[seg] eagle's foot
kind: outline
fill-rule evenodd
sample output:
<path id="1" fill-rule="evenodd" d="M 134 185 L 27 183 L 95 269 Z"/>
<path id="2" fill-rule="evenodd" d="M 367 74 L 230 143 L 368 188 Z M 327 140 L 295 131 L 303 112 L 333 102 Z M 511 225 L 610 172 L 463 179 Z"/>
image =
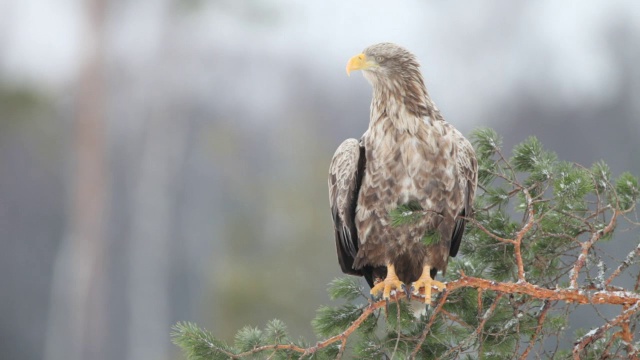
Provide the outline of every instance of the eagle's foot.
<path id="1" fill-rule="evenodd" d="M 436 287 L 438 291 L 442 291 L 446 288 L 446 284 L 435 280 L 430 277 L 430 267 L 425 267 L 422 274 L 420 278 L 411 285 L 414 290 L 414 294 L 418 295 L 421 288 L 424 288 L 425 304 L 431 304 L 431 299 L 432 287 Z"/>
<path id="2" fill-rule="evenodd" d="M 395 273 L 393 265 L 387 265 L 387 274 L 386 278 L 382 281 L 373 286 L 370 292 L 372 296 L 378 296 L 382 291 L 382 298 L 386 300 L 390 299 L 390 295 L 392 290 L 398 291 L 404 289 L 405 285 L 402 281 L 401 282 Z"/>

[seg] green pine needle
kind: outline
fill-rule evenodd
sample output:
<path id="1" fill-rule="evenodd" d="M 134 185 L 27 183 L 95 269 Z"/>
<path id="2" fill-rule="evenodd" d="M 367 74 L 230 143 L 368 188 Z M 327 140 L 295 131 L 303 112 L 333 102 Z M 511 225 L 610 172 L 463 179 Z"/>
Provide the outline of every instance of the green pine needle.
<path id="1" fill-rule="evenodd" d="M 543 182 L 548 180 L 552 178 L 555 171 L 555 167 L 557 164 L 557 155 L 552 152 L 542 150 L 533 160 L 530 178 L 526 182 L 527 184 L 531 184 L 534 182 Z"/>
<path id="2" fill-rule="evenodd" d="M 427 233 L 423 236 L 422 241 L 423 244 L 428 246 L 433 245 L 439 243 L 440 239 L 441 236 L 439 231 L 435 230 L 433 231 L 427 231 Z"/>
<path id="3" fill-rule="evenodd" d="M 535 168 L 536 164 L 540 162 L 543 149 L 542 145 L 536 137 L 531 136 L 524 141 L 523 143 L 516 145 L 513 151 L 513 155 L 511 162 L 516 171 L 527 172 L 532 172 Z"/>
<path id="4" fill-rule="evenodd" d="M 499 151 L 502 145 L 502 140 L 500 136 L 492 129 L 488 128 L 480 128 L 471 133 L 471 140 L 475 148 L 477 156 L 481 159 L 485 159 L 489 158 Z"/>
<path id="5" fill-rule="evenodd" d="M 257 347 L 264 345 L 266 340 L 263 333 L 260 329 L 248 326 L 246 326 L 238 331 L 235 337 L 235 346 L 242 351 L 248 351 L 252 350 Z"/>
<path id="6" fill-rule="evenodd" d="M 180 322 L 173 326 L 171 336 L 173 343 L 179 346 L 184 352 L 188 360 L 228 359 L 230 354 L 234 353 L 233 349 L 225 343 L 213 337 L 211 333 L 203 329 L 200 329 L 196 324 L 189 322 Z"/>
<path id="7" fill-rule="evenodd" d="M 277 319 L 272 319 L 274 320 L 269 321 L 266 326 L 265 337 L 268 343 L 273 344 L 280 344 L 289 343 L 288 339 L 287 328 L 285 324 L 281 320 Z"/>
<path id="8" fill-rule="evenodd" d="M 389 213 L 391 220 L 392 226 L 397 227 L 404 225 L 417 223 L 419 220 L 425 216 L 425 214 L 421 206 L 416 202 L 409 202 L 409 203 L 401 205 L 396 208 Z"/>
<path id="9" fill-rule="evenodd" d="M 503 206 L 507 204 L 510 198 L 507 191 L 504 187 L 489 187 L 484 195 L 487 201 L 487 205 L 494 205 Z"/>
<path id="10" fill-rule="evenodd" d="M 398 310 L 400 310 L 400 328 L 404 328 L 410 325 L 415 319 L 411 311 L 407 302 L 398 302 L 388 307 L 387 322 L 387 329 L 390 331 L 397 331 L 398 327 Z"/>
<path id="11" fill-rule="evenodd" d="M 381 359 L 385 358 L 385 350 L 379 341 L 375 341 L 371 339 L 365 339 L 355 344 L 354 352 L 357 358 L 364 359 Z"/>
<path id="12" fill-rule="evenodd" d="M 496 174 L 498 173 L 497 164 L 493 159 L 489 158 L 478 158 L 478 181 L 480 185 L 487 186 L 496 179 Z"/>
<path id="13" fill-rule="evenodd" d="M 624 210 L 628 209 L 637 201 L 640 191 L 638 185 L 638 179 L 629 172 L 625 172 L 617 179 L 615 185 L 616 193 L 618 198 L 620 209 Z"/>
<path id="14" fill-rule="evenodd" d="M 611 174 L 609 166 L 603 161 L 598 161 L 592 165 L 591 169 L 591 173 L 594 179 L 596 189 L 599 193 L 603 193 L 608 190 L 610 190 L 610 180 Z"/>
<path id="15" fill-rule="evenodd" d="M 331 299 L 334 300 L 340 299 L 344 299 L 348 301 L 352 301 L 362 295 L 362 287 L 361 287 L 358 279 L 354 277 L 340 277 L 342 278 L 337 278 L 330 282 L 328 291 Z"/>
<path id="16" fill-rule="evenodd" d="M 556 171 L 557 175 L 554 181 L 554 191 L 557 202 L 561 209 L 569 211 L 581 211 L 585 210 L 585 196 L 594 190 L 594 185 L 590 173 L 585 169 L 576 167 L 572 164 L 567 162 L 563 162 L 558 167 Z"/>
<path id="17" fill-rule="evenodd" d="M 312 320 L 312 325 L 317 333 L 326 337 L 335 335 L 343 331 L 362 314 L 362 310 L 354 304 L 346 304 L 341 307 L 334 307 L 322 306 L 318 309 L 316 318 Z"/>

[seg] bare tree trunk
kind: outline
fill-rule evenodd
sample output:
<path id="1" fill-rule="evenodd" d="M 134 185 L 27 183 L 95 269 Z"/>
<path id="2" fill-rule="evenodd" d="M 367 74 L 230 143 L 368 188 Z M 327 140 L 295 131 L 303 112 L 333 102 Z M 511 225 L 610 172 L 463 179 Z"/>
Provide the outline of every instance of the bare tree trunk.
<path id="1" fill-rule="evenodd" d="M 108 188 L 106 179 L 105 94 L 103 47 L 106 0 L 89 0 L 86 5 L 88 27 L 85 32 L 83 60 L 76 94 L 73 142 L 74 167 L 72 173 L 68 230 L 55 264 L 45 358 L 54 360 L 61 359 L 98 359 L 104 356 L 104 342 L 106 323 L 104 287 L 106 286 L 104 221 Z"/>
<path id="2" fill-rule="evenodd" d="M 175 100 L 179 93 L 164 74 L 171 63 L 173 41 L 172 36 L 171 2 L 161 1 L 155 3 L 150 10 L 160 14 L 157 26 L 163 40 L 157 51 L 158 60 L 151 69 L 147 69 L 146 75 L 151 77 L 150 87 L 157 90 L 148 94 L 143 113 L 148 117 L 140 135 L 141 159 L 132 180 L 133 195 L 131 201 L 131 234 L 129 244 L 128 313 L 129 317 L 127 359 L 133 360 L 148 359 L 161 360 L 169 358 L 171 347 L 168 335 L 171 324 L 170 280 L 172 259 L 171 250 L 177 226 L 177 197 L 183 178 L 181 171 L 186 148 L 187 122 Z"/>
<path id="3" fill-rule="evenodd" d="M 141 166 L 136 181 L 132 207 L 132 232 L 129 249 L 129 346 L 126 359 L 168 359 L 170 352 L 170 343 L 167 335 L 170 328 L 170 291 L 169 287 L 171 256 L 170 252 L 172 236 L 175 232 L 176 185 L 180 183 L 180 172 L 185 146 L 185 131 L 183 123 L 170 118 L 165 109 L 157 109 L 161 111 L 153 111 L 153 124 L 147 127 L 146 139 L 144 139 Z"/>

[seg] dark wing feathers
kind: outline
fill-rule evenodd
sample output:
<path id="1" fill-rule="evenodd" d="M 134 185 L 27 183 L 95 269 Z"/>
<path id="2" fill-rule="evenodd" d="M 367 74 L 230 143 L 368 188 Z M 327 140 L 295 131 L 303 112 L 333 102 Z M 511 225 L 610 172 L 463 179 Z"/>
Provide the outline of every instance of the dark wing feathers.
<path id="1" fill-rule="evenodd" d="M 457 146 L 458 144 L 457 162 L 460 184 L 465 191 L 464 203 L 464 207 L 460 213 L 456 223 L 452 237 L 450 252 L 450 256 L 456 256 L 458 252 L 464 231 L 465 227 L 465 221 L 464 217 L 472 216 L 473 210 L 472 208 L 477 184 L 477 161 L 474 149 L 467 139 L 462 136 L 459 132 L 455 131 Z"/>
<path id="2" fill-rule="evenodd" d="M 359 241 L 355 224 L 355 212 L 357 200 L 365 164 L 364 149 L 356 139 L 347 139 L 339 146 L 334 155 L 330 165 L 328 182 L 331 212 L 334 224 L 336 245 L 339 262 L 344 273 L 355 275 L 363 275 L 362 271 L 353 269 L 353 263 L 357 253 Z"/>
<path id="3" fill-rule="evenodd" d="M 456 221 L 451 241 L 449 255 L 453 257 L 457 255 L 461 242 L 465 227 L 465 219 L 459 218 Z M 465 215 L 465 209 L 458 215 L 464 217 Z"/>

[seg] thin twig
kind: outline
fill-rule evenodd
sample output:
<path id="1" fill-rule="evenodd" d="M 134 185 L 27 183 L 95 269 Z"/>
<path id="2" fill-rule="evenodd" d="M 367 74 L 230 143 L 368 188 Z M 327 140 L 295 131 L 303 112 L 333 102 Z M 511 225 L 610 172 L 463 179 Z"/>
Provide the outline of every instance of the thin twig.
<path id="1" fill-rule="evenodd" d="M 401 333 L 401 310 L 400 303 L 398 302 L 396 303 L 397 315 L 396 319 L 397 335 L 395 345 L 390 360 L 393 360 L 397 351 L 399 345 Z"/>
<path id="2" fill-rule="evenodd" d="M 445 289 L 442 294 L 434 311 L 433 312 L 431 317 L 428 323 L 425 327 L 417 344 L 410 356 L 411 359 L 415 359 L 431 328 L 440 311 L 445 303 L 449 292 Z"/>
<path id="3" fill-rule="evenodd" d="M 481 316 L 481 320 L 474 332 L 465 339 L 461 341 L 459 345 L 450 349 L 439 358 L 447 358 L 451 354 L 456 351 L 461 350 L 474 338 L 482 338 L 482 332 L 487 321 L 491 317 L 495 311 L 499 302 L 504 294 L 502 293 L 498 293 L 495 298 L 493 302 L 487 311 Z M 479 355 L 483 354 L 482 353 L 482 349 L 480 344 Z"/>
<path id="4" fill-rule="evenodd" d="M 580 271 L 585 264 L 588 253 L 591 248 L 601 237 L 610 233 L 615 227 L 617 216 L 620 213 L 619 210 L 614 210 L 611 219 L 606 227 L 598 231 L 594 232 L 589 240 L 582 243 L 582 250 L 578 258 L 575 263 L 570 276 L 570 288 L 577 288 L 577 281 Z"/>
<path id="5" fill-rule="evenodd" d="M 476 220 L 472 218 L 465 217 L 464 219 L 471 222 L 473 224 L 489 236 L 497 241 L 509 244 L 515 244 L 515 240 L 511 239 L 503 238 L 496 235 L 492 232 L 487 229 L 481 224 Z"/>
<path id="6" fill-rule="evenodd" d="M 610 276 L 610 277 L 606 279 L 604 283 L 604 287 L 605 287 L 609 286 L 613 279 L 615 278 L 630 265 L 633 260 L 634 257 L 639 256 L 640 256 L 640 242 L 637 247 L 629 253 L 625 259 L 618 267 Z"/>
<path id="7" fill-rule="evenodd" d="M 528 190 L 525 188 L 522 189 L 524 195 L 525 195 L 527 210 L 528 217 L 526 223 L 516 235 L 514 242 L 514 250 L 518 272 L 518 281 L 525 282 L 525 278 L 524 265 L 521 253 L 521 246 L 523 238 L 529 231 L 533 226 L 535 222 L 534 211 L 531 197 Z"/>
<path id="8" fill-rule="evenodd" d="M 473 326 L 472 326 L 456 315 L 442 308 L 440 311 L 441 314 L 453 321 L 464 327 L 471 329 L 473 329 Z"/>
<path id="9" fill-rule="evenodd" d="M 534 348 L 536 341 L 537 337 L 541 331 L 548 311 L 551 307 L 551 301 L 545 301 L 542 310 L 538 316 L 538 323 L 535 331 L 532 335 L 528 346 L 525 350 L 520 357 L 520 359 L 526 360 L 530 351 Z"/>

